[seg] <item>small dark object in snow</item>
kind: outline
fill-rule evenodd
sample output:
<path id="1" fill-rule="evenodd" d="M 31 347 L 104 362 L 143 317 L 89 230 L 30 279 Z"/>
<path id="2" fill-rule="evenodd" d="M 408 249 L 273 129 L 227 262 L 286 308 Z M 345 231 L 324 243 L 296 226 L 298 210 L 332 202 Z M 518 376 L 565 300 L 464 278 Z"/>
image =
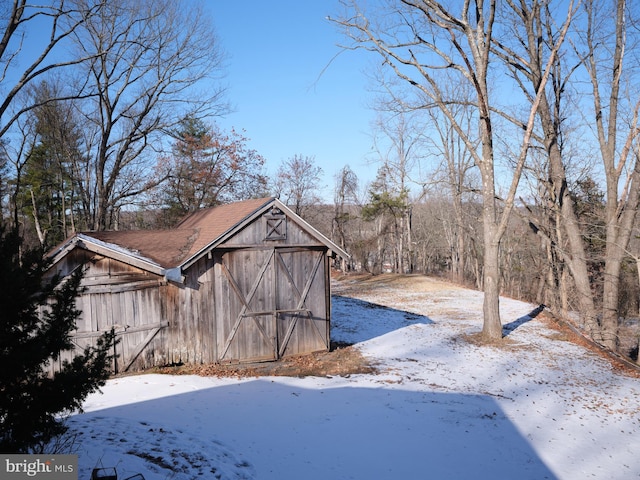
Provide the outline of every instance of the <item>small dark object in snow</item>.
<path id="1" fill-rule="evenodd" d="M 91 480 L 117 480 L 117 473 L 115 468 L 110 467 L 108 468 L 94 468 L 91 476 Z"/>
<path id="2" fill-rule="evenodd" d="M 107 468 L 94 468 L 91 476 L 91 480 L 118 480 L 116 468 L 112 467 Z M 139 473 L 125 479 L 123 480 L 145 480 L 145 477 Z"/>

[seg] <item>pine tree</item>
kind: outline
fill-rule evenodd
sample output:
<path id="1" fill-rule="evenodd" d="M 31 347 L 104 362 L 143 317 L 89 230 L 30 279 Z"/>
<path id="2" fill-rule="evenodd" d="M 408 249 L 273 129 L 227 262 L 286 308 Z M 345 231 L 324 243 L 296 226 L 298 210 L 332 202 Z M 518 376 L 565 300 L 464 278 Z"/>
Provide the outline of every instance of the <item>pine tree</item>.
<path id="1" fill-rule="evenodd" d="M 49 362 L 58 360 L 61 352 L 72 350 L 71 333 L 81 312 L 75 307 L 75 299 L 81 290 L 82 268 L 62 281 L 58 278 L 44 280 L 44 274 L 48 264 L 40 250 L 30 250 L 21 254 L 22 240 L 15 230 L 7 231 L 0 225 L 0 452 L 23 453 L 36 451 L 66 430 L 61 418 L 80 409 L 86 396 L 105 384 L 112 359 L 110 353 L 116 338 L 112 331 L 103 335 L 94 347 L 89 347 L 70 361 L 64 361 L 59 372 L 49 375 L 46 369 Z"/>

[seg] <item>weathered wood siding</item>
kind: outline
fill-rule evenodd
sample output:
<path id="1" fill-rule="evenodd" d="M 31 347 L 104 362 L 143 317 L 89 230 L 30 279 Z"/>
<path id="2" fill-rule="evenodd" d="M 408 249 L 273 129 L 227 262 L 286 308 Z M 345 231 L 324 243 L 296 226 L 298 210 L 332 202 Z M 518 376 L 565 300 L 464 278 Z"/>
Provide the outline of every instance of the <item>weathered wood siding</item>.
<path id="1" fill-rule="evenodd" d="M 121 262 L 80 249 L 76 249 L 63 259 L 56 267 L 55 272 L 63 276 L 68 274 L 80 265 L 85 269 L 82 285 L 85 291 L 76 299 L 76 306 L 82 313 L 76 324 L 77 328 L 73 338 L 73 344 L 77 347 L 75 351 L 64 353 L 52 368 L 58 368 L 62 361 L 68 360 L 89 345 L 93 344 L 101 334 L 112 329 L 117 333 L 118 342 L 114 351 L 116 358 L 112 367 L 115 372 L 143 369 L 153 365 L 165 364 L 168 360 L 166 345 L 169 322 L 162 312 L 162 305 L 166 290 L 174 287 L 170 285 L 161 277 Z"/>
<path id="2" fill-rule="evenodd" d="M 167 311 L 166 315 L 171 321 L 169 353 L 171 363 L 207 363 L 215 361 L 215 343 L 213 283 L 213 276 L 212 261 L 205 256 L 193 265 L 186 274 L 184 285 L 169 284 L 174 288 L 170 295 L 163 298 Z"/>
<path id="3" fill-rule="evenodd" d="M 279 356 L 283 356 L 320 350 L 329 348 L 329 298 L 327 275 L 329 266 L 327 257 L 324 250 L 284 250 L 276 252 L 279 265 L 277 281 L 278 298 L 279 304 L 277 308 L 283 311 L 278 317 Z M 300 313 L 286 312 L 292 310 L 300 310 Z"/>

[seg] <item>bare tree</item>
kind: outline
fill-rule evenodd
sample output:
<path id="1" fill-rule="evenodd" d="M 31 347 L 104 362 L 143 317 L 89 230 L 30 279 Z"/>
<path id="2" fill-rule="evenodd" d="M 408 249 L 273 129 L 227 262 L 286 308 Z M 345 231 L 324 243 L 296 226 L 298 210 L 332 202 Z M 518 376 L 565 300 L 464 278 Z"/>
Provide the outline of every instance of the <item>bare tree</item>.
<path id="1" fill-rule="evenodd" d="M 0 9 L 0 20 L 4 26 L 2 37 L 0 41 L 0 83 L 3 87 L 0 99 L 0 138 L 3 138 L 21 116 L 26 112 L 41 105 L 42 102 L 22 104 L 16 101 L 27 86 L 42 76 L 86 61 L 87 57 L 74 57 L 56 61 L 52 59 L 52 53 L 87 20 L 101 10 L 103 2 L 94 1 L 84 9 L 81 15 L 73 3 L 65 0 L 54 0 L 50 2 L 33 4 L 25 0 L 4 1 Z M 40 30 L 44 28 L 47 32 L 46 40 L 34 49 L 35 53 L 26 51 L 25 44 L 29 40 L 28 36 L 35 29 Z M 58 100 L 47 98 L 44 102 Z"/>
<path id="2" fill-rule="evenodd" d="M 496 188 L 493 109 L 489 86 L 492 53 L 498 1 L 468 1 L 456 6 L 448 6 L 432 0 L 404 0 L 388 2 L 389 10 L 367 13 L 357 0 L 343 0 L 347 13 L 335 22 L 342 26 L 346 35 L 353 42 L 348 48 L 364 48 L 380 55 L 394 75 L 415 91 L 419 102 L 412 108 L 438 108 L 450 121 L 457 134 L 462 138 L 479 168 L 482 181 L 484 261 L 484 274 L 483 337 L 489 340 L 502 338 L 502 327 L 499 310 L 500 278 L 500 242 L 506 230 L 509 217 L 513 208 L 518 185 L 527 155 L 537 107 L 549 73 L 547 68 L 529 113 L 521 143 L 520 153 L 515 162 L 510 184 L 503 202 L 498 201 Z M 447 96 L 447 91 L 443 89 L 443 70 L 456 82 L 468 85 L 474 95 L 480 147 L 459 124 L 450 107 L 457 100 Z M 563 42 L 570 14 L 562 32 L 552 47 L 554 54 Z"/>
<path id="3" fill-rule="evenodd" d="M 0 84 L 2 88 L 0 95 L 0 142 L 3 158 L 13 168 L 7 168 L 0 172 L 1 177 L 0 183 L 6 186 L 7 180 L 3 177 L 11 177 L 14 188 L 12 193 L 14 212 L 14 223 L 18 223 L 19 212 L 15 209 L 17 204 L 15 200 L 20 183 L 21 170 L 24 166 L 25 140 L 30 135 L 28 131 L 34 123 L 23 118 L 27 114 L 50 103 L 78 97 L 78 93 L 74 91 L 56 91 L 56 95 L 36 97 L 28 94 L 28 87 L 46 77 L 62 73 L 87 60 L 86 57 L 71 57 L 62 55 L 64 44 L 85 20 L 99 12 L 103 5 L 103 1 L 95 1 L 82 14 L 67 0 L 55 0 L 43 3 L 31 3 L 26 0 L 4 1 L 0 7 L 0 21 L 4 27 L 0 43 Z M 31 36 L 37 31 L 44 34 L 39 44 Z M 26 48 L 27 42 L 31 48 Z"/>
<path id="4" fill-rule="evenodd" d="M 74 186 L 70 168 L 76 159 L 82 156 L 79 140 L 79 131 L 72 102 L 60 100 L 48 101 L 59 96 L 60 86 L 46 82 L 42 82 L 36 85 L 31 85 L 27 90 L 33 103 L 40 105 L 24 116 L 25 124 L 33 124 L 33 138 L 28 149 L 23 150 L 24 154 L 15 159 L 15 207 L 26 209 L 26 217 L 31 217 L 32 222 L 25 221 L 25 228 L 33 225 L 41 245 L 55 245 L 64 239 L 74 228 L 74 212 L 76 205 Z"/>
<path id="5" fill-rule="evenodd" d="M 539 139 L 548 157 L 548 175 L 551 190 L 550 197 L 562 219 L 562 232 L 558 232 L 557 238 L 564 236 L 567 240 L 567 249 L 559 251 L 570 270 L 574 280 L 581 312 L 590 323 L 595 323 L 595 308 L 592 297 L 586 256 L 580 230 L 579 220 L 576 214 L 568 183 L 566 168 L 563 159 L 561 135 L 562 131 L 562 120 L 561 93 L 573 70 L 564 71 L 560 55 L 555 54 L 548 45 L 559 33 L 548 2 L 516 2 L 508 1 L 514 16 L 514 27 L 509 38 L 497 46 L 496 53 L 510 67 L 516 83 L 522 88 L 529 101 L 533 101 L 545 74 L 548 61 L 552 60 L 553 81 L 550 85 L 549 93 L 539 96 L 539 105 L 537 111 L 541 131 Z M 519 42 L 513 42 L 514 33 Z M 516 49 L 522 44 L 522 51 Z"/>
<path id="6" fill-rule="evenodd" d="M 618 342 L 618 320 L 621 267 L 630 238 L 640 198 L 640 148 L 638 144 L 640 104 L 637 88 L 633 88 L 639 78 L 628 78 L 637 67 L 624 68 L 625 51 L 634 49 L 629 21 L 635 21 L 633 7 L 624 0 L 617 0 L 614 4 L 615 12 L 610 16 L 608 11 L 603 15 L 601 2 L 589 0 L 584 2 L 588 20 L 586 39 L 588 49 L 584 64 L 591 80 L 593 108 L 599 154 L 605 173 L 605 219 L 606 243 L 603 294 L 602 327 L 599 340 L 610 349 L 617 350 Z M 630 96 L 626 97 L 626 88 L 632 89 Z M 625 88 L 625 81 L 629 82 Z"/>
<path id="7" fill-rule="evenodd" d="M 347 225 L 358 216 L 357 209 L 359 209 L 358 193 L 358 178 L 351 168 L 347 165 L 338 172 L 335 177 L 336 182 L 334 196 L 334 217 L 332 223 L 332 238 L 337 238 L 339 244 L 343 249 L 347 249 Z M 343 272 L 347 270 L 347 259 L 341 259 Z"/>
<path id="8" fill-rule="evenodd" d="M 38 138 L 36 126 L 36 121 L 34 115 L 21 115 L 14 122 L 11 143 L 3 143 L 3 152 L 11 171 L 11 177 L 8 182 L 11 186 L 8 202 L 11 210 L 13 225 L 17 228 L 31 220 L 23 217 L 25 210 L 21 201 L 20 194 L 20 190 L 22 186 L 22 179 L 26 168 L 29 155 L 37 143 Z M 28 244 L 37 244 L 37 242 L 32 242 L 27 239 Z M 21 234 L 26 234 L 23 226 Z"/>
<path id="9" fill-rule="evenodd" d="M 208 16 L 194 2 L 182 3 L 166 0 L 115 0 L 107 3 L 97 14 L 87 18 L 73 33 L 78 55 L 93 59 L 83 64 L 82 94 L 90 97 L 83 107 L 90 160 L 84 168 L 82 189 L 86 204 L 91 207 L 90 223 L 95 230 L 110 227 L 113 214 L 127 201 L 157 184 L 149 180 L 148 172 L 154 160 L 154 151 L 161 147 L 163 135 L 189 113 L 193 116 L 221 113 L 226 108 L 221 97 L 223 91 L 215 85 L 216 76 L 220 75 L 223 57 Z M 93 0 L 73 0 L 80 11 L 90 11 L 93 7 Z"/>
<path id="10" fill-rule="evenodd" d="M 413 112 L 406 112 L 402 111 L 396 112 L 392 111 L 385 115 L 381 114 L 376 123 L 376 128 L 380 135 L 375 138 L 374 146 L 379 157 L 380 167 L 384 172 L 386 186 L 392 195 L 404 198 L 404 208 L 399 212 L 398 227 L 395 243 L 397 271 L 405 273 L 412 270 L 413 245 L 411 228 L 412 204 L 414 199 L 420 196 L 421 192 L 414 193 L 415 187 L 421 185 L 420 171 L 422 159 L 425 154 L 425 130 L 421 120 L 423 116 L 421 111 Z"/>
<path id="11" fill-rule="evenodd" d="M 473 183 L 473 157 L 467 146 L 455 131 L 450 121 L 436 109 L 429 109 L 428 113 L 434 133 L 430 138 L 430 149 L 436 159 L 436 170 L 428 182 L 438 191 L 440 196 L 447 196 L 451 202 L 451 208 L 453 215 L 442 215 L 443 232 L 450 246 L 450 272 L 452 280 L 459 283 L 465 283 L 465 270 L 466 256 L 469 232 L 465 202 L 474 196 L 474 190 L 480 191 Z M 464 101 L 464 97 L 460 96 L 460 105 L 451 107 L 451 113 L 456 116 L 459 126 L 467 131 L 468 138 L 472 140 L 474 136 L 474 117 L 472 108 Z M 458 95 L 462 94 L 458 87 Z"/>
<path id="12" fill-rule="evenodd" d="M 278 169 L 273 186 L 274 192 L 282 201 L 293 209 L 295 213 L 304 218 L 308 218 L 310 207 L 322 203 L 319 194 L 320 184 L 322 172 L 322 168 L 315 164 L 315 158 L 313 157 L 297 154 L 282 162 Z"/>

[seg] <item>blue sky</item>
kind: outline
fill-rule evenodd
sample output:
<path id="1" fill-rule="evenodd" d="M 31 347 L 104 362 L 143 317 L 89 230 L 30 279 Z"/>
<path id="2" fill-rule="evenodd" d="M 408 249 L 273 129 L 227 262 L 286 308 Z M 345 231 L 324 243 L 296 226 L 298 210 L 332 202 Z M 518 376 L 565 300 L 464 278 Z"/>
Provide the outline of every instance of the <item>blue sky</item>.
<path id="1" fill-rule="evenodd" d="M 268 173 L 273 174 L 282 161 L 295 155 L 313 156 L 324 172 L 325 199 L 333 199 L 334 175 L 347 164 L 356 172 L 362 183 L 375 177 L 376 167 L 367 163 L 372 153 L 371 124 L 376 114 L 366 106 L 373 99 L 367 89 L 368 81 L 365 71 L 371 59 L 362 52 L 346 51 L 334 58 L 341 50 L 337 45 L 344 41 L 335 25 L 325 19 L 328 15 L 335 16 L 339 13 L 339 3 L 334 0 L 288 0 L 231 2 L 224 0 L 214 0 L 207 3 L 223 49 L 228 57 L 227 68 L 228 98 L 235 111 L 217 122 L 224 128 L 244 129 L 250 146 L 266 158 Z"/>

